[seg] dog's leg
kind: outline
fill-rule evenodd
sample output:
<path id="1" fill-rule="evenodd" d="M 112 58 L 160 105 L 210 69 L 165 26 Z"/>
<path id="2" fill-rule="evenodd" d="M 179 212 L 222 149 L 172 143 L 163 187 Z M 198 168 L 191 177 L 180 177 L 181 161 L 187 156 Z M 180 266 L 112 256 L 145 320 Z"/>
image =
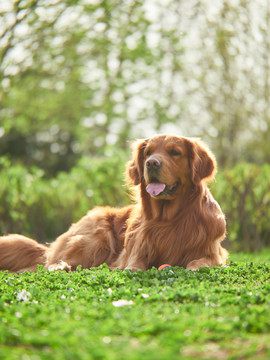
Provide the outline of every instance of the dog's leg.
<path id="1" fill-rule="evenodd" d="M 132 272 L 141 271 L 145 271 L 147 270 L 146 266 L 142 263 L 137 262 L 134 264 L 128 264 L 127 267 L 124 268 L 124 270 L 131 270 Z"/>
<path id="2" fill-rule="evenodd" d="M 38 265 L 45 265 L 47 257 L 48 248 L 44 245 L 38 243 L 34 240 L 21 235 L 15 234 L 0 237 L 0 270 L 8 270 L 11 272 L 36 271 Z"/>
<path id="3" fill-rule="evenodd" d="M 147 266 L 146 263 L 138 253 L 132 249 L 133 250 L 131 254 L 129 254 L 126 248 L 124 248 L 121 253 L 117 260 L 114 262 L 110 268 L 113 269 L 128 270 L 128 269 L 134 272 L 137 271 L 143 271 L 147 270 Z"/>
<path id="4" fill-rule="evenodd" d="M 202 267 L 207 267 L 220 266 L 221 264 L 222 263 L 218 263 L 218 261 L 214 259 L 210 259 L 210 258 L 205 257 L 203 258 L 199 258 L 201 259 L 191 261 L 187 264 L 186 268 L 187 270 L 191 270 L 195 271 Z"/>
<path id="5" fill-rule="evenodd" d="M 64 261 L 59 261 L 59 262 L 46 266 L 47 270 L 52 271 L 64 271 L 68 272 L 72 270 L 72 266 L 67 263 Z"/>

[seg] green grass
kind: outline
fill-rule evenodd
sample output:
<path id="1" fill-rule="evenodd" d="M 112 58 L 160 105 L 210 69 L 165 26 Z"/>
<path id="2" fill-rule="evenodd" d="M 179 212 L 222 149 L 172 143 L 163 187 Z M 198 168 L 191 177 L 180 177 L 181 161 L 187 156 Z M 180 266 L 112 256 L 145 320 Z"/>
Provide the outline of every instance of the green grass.
<path id="1" fill-rule="evenodd" d="M 104 266 L 91 270 L 84 270 L 71 273 L 57 272 L 50 273 L 40 268 L 37 273 L 11 274 L 0 272 L 0 360 L 77 359 L 106 359 L 110 360 L 149 359 L 153 360 L 196 359 L 270 359 L 270 250 L 259 254 L 237 254 L 231 257 L 232 265 L 226 268 L 201 269 L 197 272 L 187 271 L 181 268 L 168 268 L 161 271 L 154 269 L 145 272 L 113 271 Z M 115 307 L 120 299 L 129 301 L 128 305 L 121 307 Z"/>

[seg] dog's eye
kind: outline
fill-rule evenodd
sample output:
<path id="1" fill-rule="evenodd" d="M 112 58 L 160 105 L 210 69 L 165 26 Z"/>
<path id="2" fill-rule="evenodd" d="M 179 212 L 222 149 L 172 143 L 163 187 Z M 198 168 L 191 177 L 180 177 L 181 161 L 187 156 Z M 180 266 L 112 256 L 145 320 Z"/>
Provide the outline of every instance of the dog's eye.
<path id="1" fill-rule="evenodd" d="M 149 149 L 146 153 L 146 155 L 147 157 L 151 155 L 151 151 Z"/>
<path id="2" fill-rule="evenodd" d="M 172 156 L 179 156 L 180 154 L 180 152 L 176 150 L 172 149 L 173 150 L 170 150 L 169 154 Z"/>

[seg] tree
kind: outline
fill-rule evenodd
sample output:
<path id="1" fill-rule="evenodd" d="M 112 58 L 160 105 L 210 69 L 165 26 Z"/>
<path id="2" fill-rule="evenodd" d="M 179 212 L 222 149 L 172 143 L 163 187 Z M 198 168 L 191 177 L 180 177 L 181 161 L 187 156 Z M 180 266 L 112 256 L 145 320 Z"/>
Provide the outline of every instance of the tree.
<path id="1" fill-rule="evenodd" d="M 45 169 L 48 176 L 59 170 L 68 170 L 82 154 L 107 154 L 111 147 L 125 149 L 128 145 L 127 140 L 150 135 L 156 132 L 168 132 L 188 136 L 200 136 L 209 143 L 223 167 L 241 160 L 262 162 L 269 161 L 268 135 L 270 122 L 269 97 L 269 14 L 269 2 L 265 0 L 232 2 L 228 1 L 216 2 L 197 0 L 188 1 L 174 0 L 117 1 L 113 0 L 14 0 L 3 4 L 2 17 L 3 22 L 0 44 L 0 79 L 2 86 L 0 97 L 0 154 L 9 153 L 12 158 L 29 165 L 35 164 Z"/>
<path id="2" fill-rule="evenodd" d="M 134 137 L 133 133 L 139 134 L 146 133 L 145 118 L 150 125 L 151 131 L 169 120 L 173 120 L 176 111 L 180 112 L 180 105 L 171 116 L 166 109 L 171 103 L 174 89 L 166 77 L 173 78 L 173 71 L 179 71 L 180 65 L 174 50 L 182 51 L 178 36 L 171 26 L 164 24 L 166 31 L 162 32 L 162 25 L 158 29 L 149 20 L 149 11 L 138 1 L 125 2 L 113 1 L 55 1 L 48 5 L 42 0 L 30 1 L 16 1 L 3 13 L 6 25 L 2 35 L 1 68 L 1 76 L 3 87 L 1 99 L 1 118 L 3 135 L 0 149 L 2 153 L 6 151 L 17 157 L 24 156 L 25 162 L 40 164 L 48 169 L 67 169 L 81 153 L 103 152 L 107 145 L 117 145 L 125 148 L 127 138 Z M 12 23 L 8 23 L 9 16 L 13 17 Z"/>

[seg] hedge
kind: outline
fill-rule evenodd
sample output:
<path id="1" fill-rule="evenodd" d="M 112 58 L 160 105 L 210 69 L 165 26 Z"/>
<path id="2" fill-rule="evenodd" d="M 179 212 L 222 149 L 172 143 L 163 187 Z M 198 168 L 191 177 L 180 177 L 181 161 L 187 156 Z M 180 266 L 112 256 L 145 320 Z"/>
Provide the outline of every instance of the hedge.
<path id="1" fill-rule="evenodd" d="M 22 233 L 43 242 L 51 241 L 68 229 L 72 222 L 77 221 L 92 207 L 99 205 L 124 206 L 128 201 L 127 192 L 124 188 L 123 176 L 126 157 L 123 152 L 109 158 L 84 158 L 68 173 L 60 172 L 56 178 L 46 179 L 43 172 L 35 167 L 28 170 L 20 165 L 12 165 L 7 158 L 0 159 L 0 235 L 10 233 Z"/>
<path id="2" fill-rule="evenodd" d="M 216 181 L 212 184 L 211 188 L 212 192 L 219 203 L 227 219 L 227 227 L 229 244 L 235 250 L 253 251 L 258 250 L 270 245 L 270 164 L 259 165 L 247 163 L 241 163 L 228 170 L 219 172 L 216 177 Z"/>
<path id="3" fill-rule="evenodd" d="M 126 153 L 120 152 L 108 157 L 84 158 L 68 173 L 59 173 L 56 178 L 47 179 L 42 171 L 36 168 L 27 169 L 20 165 L 12 165 L 7 157 L 0 158 L 0 235 L 16 232 L 25 234 L 42 242 L 51 241 L 68 229 L 72 222 L 76 221 L 80 218 L 91 208 L 98 205 L 123 206 L 130 201 L 123 181 L 124 165 L 128 157 Z M 218 173 L 216 180 L 211 186 L 212 193 L 219 203 L 227 218 L 228 240 L 227 246 L 233 250 L 254 251 L 270 245 L 270 165 L 239 164 L 233 168 Z"/>

